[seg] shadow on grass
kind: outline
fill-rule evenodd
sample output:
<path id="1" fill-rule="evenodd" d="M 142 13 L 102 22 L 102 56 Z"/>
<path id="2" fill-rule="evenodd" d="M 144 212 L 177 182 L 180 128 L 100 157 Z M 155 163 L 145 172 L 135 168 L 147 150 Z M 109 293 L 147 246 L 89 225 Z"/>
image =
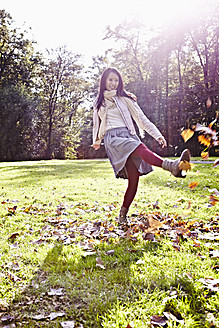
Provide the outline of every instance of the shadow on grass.
<path id="1" fill-rule="evenodd" d="M 138 299 L 139 292 L 133 284 L 133 278 L 131 265 L 141 259 L 143 252 L 151 252 L 155 253 L 159 246 L 155 244 L 148 245 L 144 250 L 136 248 L 132 243 L 123 241 L 118 243 L 106 244 L 100 246 L 94 255 L 88 255 L 79 248 L 73 245 L 64 246 L 58 243 L 48 251 L 47 255 L 41 267 L 34 275 L 34 277 L 21 294 L 17 294 L 5 315 L 9 315 L 14 318 L 13 323 L 18 327 L 60 327 L 60 322 L 66 321 L 75 321 L 75 327 L 101 327 L 101 316 L 103 316 L 119 301 L 125 304 L 131 300 Z M 100 255 L 104 262 L 105 269 L 96 266 L 96 258 Z M 50 320 L 51 313 L 64 313 L 63 317 L 58 317 L 53 320 Z M 109 249 L 113 250 L 113 255 L 106 255 Z M 51 291 L 55 295 L 50 295 Z"/>

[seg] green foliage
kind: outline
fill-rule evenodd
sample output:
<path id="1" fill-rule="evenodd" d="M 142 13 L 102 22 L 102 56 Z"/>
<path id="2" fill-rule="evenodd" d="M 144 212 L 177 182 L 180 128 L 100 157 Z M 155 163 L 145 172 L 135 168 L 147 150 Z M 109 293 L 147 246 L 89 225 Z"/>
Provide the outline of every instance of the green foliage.
<path id="1" fill-rule="evenodd" d="M 83 67 L 78 61 L 80 56 L 74 55 L 63 47 L 51 52 L 50 57 L 51 58 L 43 67 L 40 75 L 41 79 L 41 89 L 40 93 L 42 104 L 42 110 L 44 113 L 45 119 L 44 130 L 47 146 L 45 157 L 49 158 L 53 157 L 58 158 L 66 158 L 65 154 L 69 148 L 73 151 L 79 141 L 79 131 L 83 124 L 83 111 L 77 111 L 81 107 L 86 95 L 88 85 L 82 75 Z M 70 138 L 74 136 L 73 140 L 77 140 L 76 143 L 70 145 Z"/>
<path id="2" fill-rule="evenodd" d="M 10 85 L 15 85 L 19 84 L 24 85 L 28 88 L 33 87 L 33 80 L 36 76 L 37 68 L 40 63 L 40 54 L 35 52 L 33 46 L 35 43 L 25 38 L 25 32 L 20 32 L 18 28 L 14 28 L 12 18 L 9 13 L 6 13 L 5 10 L 0 10 L 0 88 Z"/>
<path id="3" fill-rule="evenodd" d="M 39 158 L 43 155 L 42 150 L 44 146 L 41 131 L 38 122 L 40 120 L 39 99 L 28 94 L 24 87 L 14 86 L 8 86 L 0 90 L 0 146 L 0 161 L 21 160 Z"/>
<path id="4" fill-rule="evenodd" d="M 153 150 L 163 156 L 174 156 L 180 153 L 184 145 L 181 135 L 182 130 L 188 128 L 192 123 L 197 122 L 207 126 L 215 117 L 215 113 L 218 107 L 218 23 L 217 18 L 218 6 L 215 2 L 202 16 L 199 21 L 188 21 L 185 25 L 165 26 L 159 30 L 149 28 L 139 23 L 123 22 L 113 29 L 109 25 L 106 29 L 105 39 L 112 39 L 118 43 L 119 47 L 107 50 L 104 56 L 93 57 L 93 65 L 85 69 L 81 61 L 80 55 L 76 55 L 70 52 L 64 47 L 48 51 L 47 59 L 33 49 L 35 42 L 28 39 L 26 31 L 22 31 L 15 26 L 11 16 L 3 10 L 0 11 L 0 77 L 1 109 L 0 120 L 1 133 L 4 137 L 0 139 L 1 156 L 0 160 L 5 160 L 42 158 L 81 158 L 102 157 L 106 156 L 104 149 L 95 153 L 91 148 L 92 140 L 92 103 L 98 91 L 100 75 L 107 66 L 114 66 L 121 70 L 124 80 L 125 88 L 136 95 L 140 106 L 151 121 L 154 122 L 168 141 L 168 149 L 157 149 L 157 145 L 148 134 L 143 140 Z M 189 148 L 194 156 L 200 155 L 201 148 L 194 136 L 188 143 Z M 15 125 L 19 122 L 17 114 L 13 118 L 14 103 L 16 113 L 20 112 L 22 117 L 22 128 Z M 27 100 L 29 110 L 24 110 L 22 106 Z M 7 95 L 15 90 L 15 94 L 9 99 Z M 215 155 L 217 148 L 210 151 Z M 7 134 L 7 127 L 13 129 Z"/>

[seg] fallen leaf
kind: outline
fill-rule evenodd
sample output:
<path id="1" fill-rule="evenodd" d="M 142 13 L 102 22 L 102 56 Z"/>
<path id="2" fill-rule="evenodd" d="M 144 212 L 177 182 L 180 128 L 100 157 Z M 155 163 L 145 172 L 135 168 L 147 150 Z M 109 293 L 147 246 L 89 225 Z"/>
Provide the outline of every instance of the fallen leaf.
<path id="1" fill-rule="evenodd" d="M 8 208 L 8 212 L 10 215 L 15 214 L 17 207 L 18 206 L 15 206 L 11 208 L 9 206 Z"/>
<path id="2" fill-rule="evenodd" d="M 43 320 L 47 318 L 45 315 L 40 314 L 38 315 L 32 316 L 34 317 L 31 319 L 36 320 L 38 321 Z"/>
<path id="3" fill-rule="evenodd" d="M 145 261 L 141 259 L 140 259 L 135 263 L 138 265 L 143 264 L 141 265 L 145 265 Z"/>
<path id="4" fill-rule="evenodd" d="M 74 328 L 75 326 L 74 321 L 64 321 L 66 322 L 61 322 L 61 326 L 64 328 Z"/>
<path id="5" fill-rule="evenodd" d="M 62 290 L 64 289 L 62 288 L 58 288 L 60 289 L 50 289 L 50 293 L 49 291 L 48 294 L 50 296 L 62 296 L 63 294 Z"/>
<path id="6" fill-rule="evenodd" d="M 153 315 L 151 318 L 151 319 L 150 323 L 155 326 L 165 326 L 167 323 L 168 319 L 167 319 L 163 316 Z"/>
<path id="7" fill-rule="evenodd" d="M 6 316 L 2 316 L 0 319 L 2 323 L 6 323 L 10 322 L 14 320 L 14 319 L 15 318 L 10 315 L 4 315 Z"/>
<path id="8" fill-rule="evenodd" d="M 213 206 L 217 205 L 216 204 L 219 200 L 218 198 L 213 195 L 210 195 L 209 198 L 209 203 Z"/>
<path id="9" fill-rule="evenodd" d="M 17 232 L 14 233 L 7 239 L 13 241 L 19 236 L 19 233 Z"/>
<path id="10" fill-rule="evenodd" d="M 191 182 L 188 186 L 191 190 L 195 189 L 198 185 L 200 183 L 195 181 L 193 182 Z"/>
<path id="11" fill-rule="evenodd" d="M 175 321 L 175 322 L 179 323 L 184 324 L 184 320 L 182 319 L 178 319 L 176 316 L 169 312 L 163 312 L 164 316 L 169 320 Z M 180 316 L 181 318 L 181 315 Z"/>
<path id="12" fill-rule="evenodd" d="M 114 255 L 114 250 L 110 250 L 106 252 L 106 255 Z"/>
<path id="13" fill-rule="evenodd" d="M 102 259 L 100 258 L 102 257 L 97 257 L 96 260 L 96 266 L 102 268 L 100 269 L 105 269 L 104 263 Z"/>
<path id="14" fill-rule="evenodd" d="M 53 320 L 57 318 L 57 317 L 61 317 L 66 315 L 65 314 L 64 312 L 54 312 L 50 313 L 48 317 L 50 319 L 48 320 Z"/>
<path id="15" fill-rule="evenodd" d="M 144 233 L 146 234 L 142 234 L 144 235 L 142 236 L 144 240 L 154 241 L 153 240 L 155 239 L 155 235 L 152 233 Z"/>
<path id="16" fill-rule="evenodd" d="M 215 167 L 219 165 L 219 159 L 216 159 L 214 162 L 213 167 Z"/>
<path id="17" fill-rule="evenodd" d="M 150 228 L 150 230 L 155 230 L 160 228 L 161 226 L 162 228 L 163 223 L 158 220 L 158 218 L 153 216 L 154 215 L 151 215 L 149 214 L 147 219 L 148 223 L 148 228 Z"/>
<path id="18" fill-rule="evenodd" d="M 190 209 L 191 205 L 191 201 L 188 201 L 188 205 L 186 209 Z"/>
<path id="19" fill-rule="evenodd" d="M 219 258 L 219 251 L 217 250 L 213 250 L 211 251 L 210 252 L 210 256 L 213 258 Z"/>
<path id="20" fill-rule="evenodd" d="M 212 291 L 219 291 L 219 279 L 209 278 L 202 278 L 198 280 L 203 283 L 204 287 L 205 287 L 211 290 Z"/>

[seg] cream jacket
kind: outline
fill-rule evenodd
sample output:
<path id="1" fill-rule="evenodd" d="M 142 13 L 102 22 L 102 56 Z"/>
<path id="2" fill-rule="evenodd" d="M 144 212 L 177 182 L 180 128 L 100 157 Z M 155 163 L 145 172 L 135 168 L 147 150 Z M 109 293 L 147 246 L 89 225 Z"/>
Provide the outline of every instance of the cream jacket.
<path id="1" fill-rule="evenodd" d="M 135 101 L 129 98 L 125 97 L 121 97 L 115 96 L 113 99 L 121 114 L 127 128 L 132 135 L 136 135 L 136 131 L 132 120 L 133 118 L 139 128 L 140 133 L 143 138 L 144 134 L 143 131 L 145 131 L 149 134 L 155 139 L 159 139 L 162 135 L 155 125 L 147 118 L 141 109 Z M 93 145 L 99 145 L 106 132 L 106 110 L 100 119 L 96 105 L 96 100 L 93 106 L 94 111 L 93 112 Z"/>

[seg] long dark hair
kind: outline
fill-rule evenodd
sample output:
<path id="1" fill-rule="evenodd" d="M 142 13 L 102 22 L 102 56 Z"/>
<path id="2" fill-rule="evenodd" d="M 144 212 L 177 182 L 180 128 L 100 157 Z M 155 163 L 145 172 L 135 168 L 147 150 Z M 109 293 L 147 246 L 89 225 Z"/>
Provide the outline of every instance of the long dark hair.
<path id="1" fill-rule="evenodd" d="M 99 92 L 97 98 L 96 106 L 98 110 L 104 102 L 104 92 L 106 89 L 106 81 L 108 76 L 111 72 L 116 74 L 117 75 L 119 79 L 119 83 L 117 89 L 117 96 L 127 97 L 132 99 L 135 100 L 135 99 L 124 90 L 124 86 L 121 74 L 120 73 L 116 68 L 108 67 L 110 68 L 105 69 L 105 70 L 102 74 L 100 79 Z"/>

